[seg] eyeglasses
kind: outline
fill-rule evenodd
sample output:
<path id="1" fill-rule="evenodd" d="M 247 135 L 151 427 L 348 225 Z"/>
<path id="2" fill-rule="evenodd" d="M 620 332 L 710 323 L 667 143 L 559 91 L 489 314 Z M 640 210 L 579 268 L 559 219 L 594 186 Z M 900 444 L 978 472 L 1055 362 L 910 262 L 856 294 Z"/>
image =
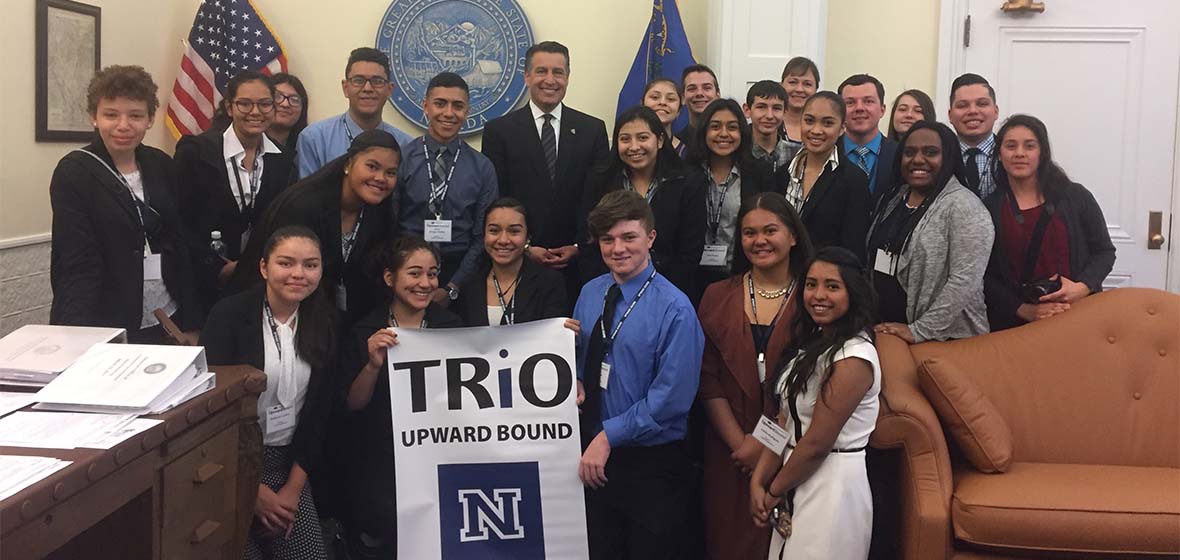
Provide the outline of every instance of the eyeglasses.
<path id="1" fill-rule="evenodd" d="M 366 83 L 370 84 L 375 88 L 382 88 L 388 83 L 388 79 L 377 76 L 370 77 L 358 76 L 353 76 L 347 80 L 350 85 L 356 88 L 364 88 Z"/>
<path id="2" fill-rule="evenodd" d="M 281 93 L 275 93 L 274 100 L 275 105 L 281 105 L 285 102 L 292 107 L 300 107 L 303 103 L 303 98 L 297 94 L 295 95 L 285 95 Z"/>
<path id="3" fill-rule="evenodd" d="M 256 106 L 259 111 L 264 114 L 272 112 L 275 107 L 275 99 L 263 99 L 256 101 L 245 99 L 237 99 L 233 101 L 233 106 L 241 113 L 251 113 Z"/>

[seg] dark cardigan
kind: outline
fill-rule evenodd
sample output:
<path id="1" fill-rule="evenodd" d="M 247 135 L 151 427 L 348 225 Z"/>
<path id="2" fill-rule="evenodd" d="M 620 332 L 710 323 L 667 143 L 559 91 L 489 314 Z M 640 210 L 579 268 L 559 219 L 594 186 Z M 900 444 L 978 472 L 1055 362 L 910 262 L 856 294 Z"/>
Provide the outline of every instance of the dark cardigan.
<path id="1" fill-rule="evenodd" d="M 513 298 L 514 323 L 518 324 L 543 319 L 562 317 L 567 315 L 565 285 L 565 280 L 561 273 L 538 264 L 526 257 L 523 261 Z M 487 307 L 488 292 L 486 282 L 491 266 L 485 255 L 476 274 L 472 274 L 460 288 L 459 297 L 450 308 L 462 318 L 464 325 L 469 327 L 488 326 Z M 507 285 L 500 288 L 507 289 Z"/>
<path id="2" fill-rule="evenodd" d="M 1086 284 L 1094 294 L 1102 291 L 1102 283 L 1113 267 L 1115 260 L 1115 248 L 1110 238 L 1102 211 L 1091 193 L 1080 184 L 1071 183 L 1046 192 L 1046 203 L 1052 203 L 1056 214 L 1064 222 L 1068 238 L 1070 270 L 1074 281 Z M 984 200 L 997 230 L 997 236 L 985 275 L 984 290 L 990 326 L 993 331 L 1014 327 L 1026 322 L 1015 314 L 1023 301 L 1019 293 L 1019 281 L 1011 275 L 1004 243 L 1000 238 L 999 218 L 1001 209 L 1006 202 L 1009 190 L 1000 188 Z"/>
<path id="3" fill-rule="evenodd" d="M 247 364 L 261 371 L 265 368 L 265 344 L 271 343 L 271 336 L 263 320 L 263 299 L 266 288 L 259 286 L 247 291 L 227 297 L 216 304 L 210 313 L 200 337 L 200 344 L 205 347 L 206 357 L 210 366 Z M 334 362 L 322 367 L 312 367 L 305 402 L 299 413 L 296 429 L 291 445 L 291 458 L 313 477 L 319 474 L 323 463 L 323 451 L 329 417 L 333 408 L 338 402 L 333 375 Z M 304 323 L 325 319 L 301 315 L 300 321 Z"/>

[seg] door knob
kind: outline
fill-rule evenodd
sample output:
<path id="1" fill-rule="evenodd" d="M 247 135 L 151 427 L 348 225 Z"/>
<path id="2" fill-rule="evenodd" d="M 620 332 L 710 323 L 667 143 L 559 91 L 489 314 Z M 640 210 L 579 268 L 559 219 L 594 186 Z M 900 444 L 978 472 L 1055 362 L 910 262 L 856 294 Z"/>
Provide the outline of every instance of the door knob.
<path id="1" fill-rule="evenodd" d="M 1162 248 L 1166 240 L 1162 232 L 1162 212 L 1157 211 L 1149 212 L 1148 250 L 1157 250 Z"/>

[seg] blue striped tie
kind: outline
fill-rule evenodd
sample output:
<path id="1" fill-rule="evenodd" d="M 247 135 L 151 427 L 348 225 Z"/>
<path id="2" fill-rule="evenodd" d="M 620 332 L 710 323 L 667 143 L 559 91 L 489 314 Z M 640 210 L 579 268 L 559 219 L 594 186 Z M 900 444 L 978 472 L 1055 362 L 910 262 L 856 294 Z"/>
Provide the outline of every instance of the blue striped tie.
<path id="1" fill-rule="evenodd" d="M 869 166 L 868 167 L 866 156 L 870 153 L 870 149 L 866 146 L 859 146 L 854 151 L 858 156 L 856 163 L 865 173 L 866 175 L 871 177 Z"/>
<path id="2" fill-rule="evenodd" d="M 541 130 L 541 142 L 544 150 L 549 173 L 551 180 L 555 179 L 557 152 L 556 140 L 552 120 L 556 117 L 546 112 L 543 116 L 544 120 Z"/>

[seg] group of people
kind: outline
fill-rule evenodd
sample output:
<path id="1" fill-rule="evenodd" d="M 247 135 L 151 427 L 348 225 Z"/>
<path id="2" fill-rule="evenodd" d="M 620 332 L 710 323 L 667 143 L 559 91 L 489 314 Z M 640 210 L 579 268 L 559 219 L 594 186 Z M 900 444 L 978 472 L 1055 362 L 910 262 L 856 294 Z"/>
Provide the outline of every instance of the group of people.
<path id="1" fill-rule="evenodd" d="M 929 95 L 910 89 L 893 100 L 887 134 L 878 129 L 886 108 L 884 86 L 869 74 L 851 75 L 833 91 L 820 90 L 820 71 L 807 57 L 788 60 L 780 80 L 758 81 L 740 102 L 722 96 L 716 74 L 703 64 L 687 67 L 679 79 L 656 78 L 607 133 L 605 122 L 563 104 L 571 73 L 569 50 L 558 42 L 541 42 L 526 52 L 527 105 L 486 124 L 480 151 L 459 138 L 470 111 L 470 89 L 461 76 L 445 71 L 430 79 L 422 104 L 428 130 L 415 139 L 381 120 L 393 86 L 389 57 L 371 47 L 352 50 L 341 83 L 348 110 L 308 125 L 308 93 L 296 76 L 245 71 L 230 79 L 209 131 L 180 139 L 173 157 L 141 143 L 159 108 L 156 83 L 140 66 L 109 66 L 93 76 L 87 97 L 97 137 L 60 160 L 51 181 L 53 324 L 125 327 L 130 342 L 203 344 L 211 365 L 250 363 L 268 376 L 257 407 L 266 451 L 247 558 L 324 558 L 330 545 L 319 518 L 333 518 L 351 558 L 392 558 L 397 540 L 392 428 L 385 357 L 401 329 L 507 325 L 562 316 L 576 336 L 583 451 L 578 474 L 586 486 L 588 531 L 592 558 L 865 558 L 873 515 L 863 453 L 876 420 L 880 373 L 874 342 L 880 333 L 915 342 L 964 338 L 1051 317 L 1100 288 L 1115 258 L 1098 203 L 1052 161 L 1046 125 L 1031 115 L 1013 115 L 993 134 L 998 112 L 994 89 L 981 75 L 964 74 L 952 85 L 948 126 L 937 121 Z M 775 449 L 754 434 L 761 421 L 782 432 L 786 448 Z M 704 547 L 695 552 L 683 531 L 703 525 Z M 671 130 L 683 108 L 690 125 Z"/>

